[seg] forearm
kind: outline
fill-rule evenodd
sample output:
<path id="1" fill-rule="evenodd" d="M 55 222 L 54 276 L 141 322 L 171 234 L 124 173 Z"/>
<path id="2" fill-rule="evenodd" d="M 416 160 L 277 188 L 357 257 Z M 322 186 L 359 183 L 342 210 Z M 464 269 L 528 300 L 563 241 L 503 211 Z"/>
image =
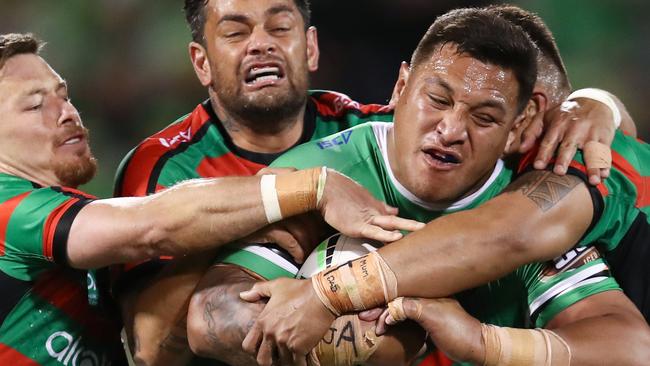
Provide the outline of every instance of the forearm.
<path id="1" fill-rule="evenodd" d="M 193 352 L 199 356 L 211 358 L 226 362 L 232 366 L 255 364 L 255 359 L 241 349 L 242 342 L 253 321 L 261 311 L 263 304 L 243 302 L 239 297 L 239 292 L 250 288 L 257 280 L 239 267 L 226 265 L 211 267 L 204 276 L 191 299 L 187 318 L 188 324 L 188 336 L 189 344 Z"/>
<path id="2" fill-rule="evenodd" d="M 123 313 L 131 315 L 124 317 L 125 327 L 131 330 L 129 335 L 132 339 L 137 341 L 136 347 L 132 347 L 134 358 L 144 365 L 185 365 L 193 356 L 187 341 L 186 318 L 189 299 L 197 284 L 210 264 L 213 256 L 210 252 L 202 254 L 173 260 L 166 264 L 163 270 L 153 278 L 139 279 L 146 281 L 140 286 L 128 288 L 121 298 Z"/>
<path id="3" fill-rule="evenodd" d="M 446 216 L 431 222 L 423 229 L 410 235 L 398 242 L 384 247 L 378 251 L 396 276 L 398 296 L 442 297 L 495 280 L 511 272 L 523 264 L 548 260 L 563 254 L 578 241 L 592 220 L 591 200 L 587 187 L 574 176 L 559 177 L 549 172 L 530 172 L 513 184 L 506 192 L 475 209 Z"/>
<path id="4" fill-rule="evenodd" d="M 272 222 L 316 209 L 320 169 L 311 169 L 277 176 L 277 186 L 266 184 L 263 188 L 261 182 L 275 182 L 275 175 L 264 181 L 259 176 L 193 180 L 178 185 L 148 197 L 137 197 L 97 200 L 84 207 L 73 221 L 67 245 L 68 259 L 71 265 L 78 268 L 96 268 L 115 263 L 133 262 L 162 255 L 178 256 L 212 249 L 246 236 Z M 267 200 L 262 200 L 262 191 L 266 192 Z M 269 195 L 274 203 L 269 205 Z"/>
<path id="5" fill-rule="evenodd" d="M 259 177 L 250 177 L 234 178 L 230 177 L 216 180 L 187 182 L 149 198 L 143 205 L 141 216 L 154 217 L 149 238 L 144 238 L 145 242 L 150 242 L 159 255 L 180 255 L 214 248 L 241 238 L 268 224 L 264 211 L 261 198 Z"/>

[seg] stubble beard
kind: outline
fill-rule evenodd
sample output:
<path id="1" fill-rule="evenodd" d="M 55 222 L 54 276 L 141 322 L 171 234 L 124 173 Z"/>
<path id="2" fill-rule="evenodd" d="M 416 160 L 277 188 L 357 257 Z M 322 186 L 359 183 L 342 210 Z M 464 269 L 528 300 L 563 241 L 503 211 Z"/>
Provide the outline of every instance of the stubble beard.
<path id="1" fill-rule="evenodd" d="M 90 152 L 89 154 L 73 159 L 53 162 L 54 173 L 60 183 L 64 186 L 74 188 L 89 182 L 95 175 L 97 170 L 97 160 Z"/>
<path id="2" fill-rule="evenodd" d="M 288 89 L 276 91 L 263 89 L 249 95 L 243 95 L 240 88 L 220 88 L 214 84 L 213 88 L 224 109 L 240 123 L 261 133 L 275 133 L 282 130 L 297 117 L 304 108 L 306 103 L 308 90 L 308 83 L 303 81 L 299 87 L 289 80 Z"/>

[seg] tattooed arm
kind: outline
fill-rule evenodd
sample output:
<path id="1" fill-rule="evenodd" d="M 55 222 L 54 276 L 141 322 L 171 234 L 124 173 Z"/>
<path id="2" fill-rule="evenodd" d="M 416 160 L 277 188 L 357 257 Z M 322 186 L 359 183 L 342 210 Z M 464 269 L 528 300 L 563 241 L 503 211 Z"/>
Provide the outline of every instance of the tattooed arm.
<path id="1" fill-rule="evenodd" d="M 500 278 L 523 264 L 548 260 L 560 255 L 577 243 L 591 223 L 593 212 L 592 199 L 586 185 L 577 177 L 570 175 L 560 177 L 548 171 L 532 171 L 523 175 L 510 185 L 505 192 L 475 209 L 452 214 L 430 222 L 425 228 L 411 234 L 399 241 L 379 249 L 380 253 L 397 276 L 400 296 L 437 297 L 447 296 Z"/>
<path id="2" fill-rule="evenodd" d="M 218 265 L 210 268 L 197 287 L 189 306 L 187 331 L 190 346 L 196 355 L 217 359 L 232 366 L 257 365 L 255 358 L 242 350 L 242 342 L 265 304 L 261 303 L 250 303 L 242 301 L 239 297 L 240 292 L 251 288 L 257 279 L 240 268 L 232 265 Z M 406 323 L 398 327 L 390 329 L 365 365 L 390 366 L 410 364 L 422 345 L 425 337 L 424 330 L 413 323 Z M 322 342 L 328 345 L 327 349 L 331 351 L 347 347 L 357 353 L 356 348 L 364 338 L 364 334 L 374 327 L 374 321 L 360 321 L 358 326 L 352 326 L 352 316 L 337 319 L 330 327 Z"/>

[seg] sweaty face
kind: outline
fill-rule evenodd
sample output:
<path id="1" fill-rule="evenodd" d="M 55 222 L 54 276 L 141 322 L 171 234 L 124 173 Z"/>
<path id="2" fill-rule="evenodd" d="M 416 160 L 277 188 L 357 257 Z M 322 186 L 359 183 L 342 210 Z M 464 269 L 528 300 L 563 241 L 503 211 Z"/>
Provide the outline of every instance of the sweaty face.
<path id="1" fill-rule="evenodd" d="M 512 72 L 493 65 L 483 63 L 464 54 L 457 54 L 455 45 L 448 44 L 435 50 L 430 58 L 411 70 L 403 65 L 393 98 L 396 103 L 394 128 L 389 150 L 391 165 L 396 177 L 403 185 L 420 198 L 432 203 L 447 204 L 474 192 L 488 179 L 505 146 L 517 115 L 518 84 Z"/>
<path id="2" fill-rule="evenodd" d="M 0 71 L 0 165 L 2 171 L 35 181 L 44 185 L 59 185 L 75 187 L 90 180 L 96 171 L 96 163 L 88 144 L 88 132 L 83 126 L 79 114 L 68 98 L 67 86 L 61 77 L 39 56 L 32 54 L 23 54 L 11 57 Z"/>
<path id="3" fill-rule="evenodd" d="M 236 0 L 218 1 L 212 0 L 205 7 L 206 22 L 204 34 L 212 77 L 211 85 L 221 105 L 228 111 L 245 120 L 252 121 L 271 121 L 281 118 L 294 115 L 303 108 L 306 98 L 308 86 L 308 73 L 317 69 L 317 50 L 315 29 L 311 28 L 305 32 L 303 19 L 292 0 Z"/>

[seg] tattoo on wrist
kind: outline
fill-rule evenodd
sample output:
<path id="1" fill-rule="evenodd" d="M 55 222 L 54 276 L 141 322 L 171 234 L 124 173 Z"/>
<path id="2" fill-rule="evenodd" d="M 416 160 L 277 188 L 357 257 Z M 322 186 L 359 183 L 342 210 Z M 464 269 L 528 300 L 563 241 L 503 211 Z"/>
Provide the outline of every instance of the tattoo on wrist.
<path id="1" fill-rule="evenodd" d="M 520 178 L 505 191 L 520 191 L 540 208 L 544 213 L 553 207 L 572 191 L 576 186 L 582 182 L 580 179 L 572 175 L 559 176 L 551 172 L 545 171 L 536 171 L 527 173 Z"/>

